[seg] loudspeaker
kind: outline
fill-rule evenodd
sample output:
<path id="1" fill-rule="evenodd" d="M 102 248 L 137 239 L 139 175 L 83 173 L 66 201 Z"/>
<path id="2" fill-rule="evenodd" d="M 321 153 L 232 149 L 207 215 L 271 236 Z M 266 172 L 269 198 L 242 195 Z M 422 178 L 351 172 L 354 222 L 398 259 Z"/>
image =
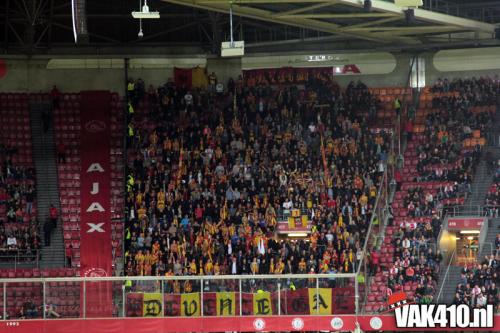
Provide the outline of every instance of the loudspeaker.
<path id="1" fill-rule="evenodd" d="M 364 10 L 368 12 L 370 12 L 372 7 L 372 3 L 371 0 L 364 0 Z"/>
<path id="2" fill-rule="evenodd" d="M 495 30 L 495 38 L 499 40 L 500 40 L 500 27 L 496 27 Z"/>
<path id="3" fill-rule="evenodd" d="M 404 11 L 405 13 L 405 17 L 407 25 L 410 25 L 415 23 L 415 17 L 414 10 L 410 8 Z"/>

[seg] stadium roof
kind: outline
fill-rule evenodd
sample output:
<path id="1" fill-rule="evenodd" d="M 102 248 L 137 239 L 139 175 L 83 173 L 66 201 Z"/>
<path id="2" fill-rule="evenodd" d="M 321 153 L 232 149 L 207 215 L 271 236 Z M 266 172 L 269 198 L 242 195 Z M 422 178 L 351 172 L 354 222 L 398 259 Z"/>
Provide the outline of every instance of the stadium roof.
<path id="1" fill-rule="evenodd" d="M 290 49 L 339 50 L 373 49 L 394 50 L 462 47 L 499 44 L 494 37 L 495 23 L 500 22 L 500 1 L 426 0 L 423 7 L 414 11 L 415 20 L 409 23 L 405 15 L 405 8 L 398 7 L 392 1 L 372 0 L 371 11 L 364 8 L 364 0 L 232 0 L 236 38 L 245 40 L 247 52 L 285 51 Z M 88 43 L 82 43 L 75 48 L 72 29 L 71 0 L 3 0 L 0 6 L 0 46 L 4 53 L 45 54 L 64 53 L 99 54 L 218 53 L 220 42 L 229 39 L 229 20 L 227 14 L 231 5 L 229 0 L 148 0 L 150 8 L 161 12 L 161 20 L 143 20 L 144 38 L 138 38 L 139 23 L 131 17 L 130 12 L 138 8 L 138 0 L 85 0 L 88 35 Z"/>

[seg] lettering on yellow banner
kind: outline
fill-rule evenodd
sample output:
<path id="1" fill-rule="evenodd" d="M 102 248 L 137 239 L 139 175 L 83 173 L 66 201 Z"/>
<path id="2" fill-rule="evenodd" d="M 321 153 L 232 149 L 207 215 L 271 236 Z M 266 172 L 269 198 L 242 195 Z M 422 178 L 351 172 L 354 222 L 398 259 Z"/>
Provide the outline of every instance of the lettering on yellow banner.
<path id="1" fill-rule="evenodd" d="M 272 311 L 271 294 L 268 292 L 259 292 L 255 294 L 253 294 L 253 305 L 254 315 L 272 315 Z"/>
<path id="2" fill-rule="evenodd" d="M 309 295 L 309 303 L 310 313 L 313 314 L 329 315 L 332 314 L 332 288 L 320 288 L 317 290 L 313 288 L 308 289 Z"/>
<path id="3" fill-rule="evenodd" d="M 218 292 L 216 295 L 217 316 L 234 316 L 236 311 L 235 293 L 233 292 Z"/>
<path id="4" fill-rule="evenodd" d="M 143 298 L 143 317 L 161 317 L 162 315 L 162 294 L 160 293 L 144 293 Z"/>
<path id="5" fill-rule="evenodd" d="M 200 299 L 200 294 L 198 293 L 183 293 L 185 294 L 181 294 L 181 316 L 185 316 L 189 317 L 194 316 L 200 316 L 200 306 L 201 308 Z"/>

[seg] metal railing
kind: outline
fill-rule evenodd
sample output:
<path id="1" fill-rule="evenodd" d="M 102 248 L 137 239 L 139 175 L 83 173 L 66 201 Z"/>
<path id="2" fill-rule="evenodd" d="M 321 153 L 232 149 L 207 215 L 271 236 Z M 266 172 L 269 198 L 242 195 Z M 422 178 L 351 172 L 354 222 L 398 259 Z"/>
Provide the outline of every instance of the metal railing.
<path id="1" fill-rule="evenodd" d="M 449 277 L 449 274 L 450 268 L 453 264 L 453 261 L 456 254 L 456 248 L 448 258 L 448 265 L 444 276 L 442 281 L 440 289 L 436 298 L 436 303 L 440 303 L 441 301 L 442 294 L 443 290 L 443 287 L 448 283 L 446 283 Z"/>
<path id="2" fill-rule="evenodd" d="M 310 214 L 310 210 L 306 208 L 298 208 L 286 209 L 279 208 L 276 212 L 277 221 L 280 222 L 284 221 L 288 221 L 288 217 L 292 217 L 292 210 L 294 210 L 296 209 L 300 211 L 300 216 L 305 215 L 309 216 Z"/>
<path id="3" fill-rule="evenodd" d="M 443 208 L 443 213 L 449 217 L 462 216 L 488 216 L 489 212 L 488 208 L 495 206 L 472 205 L 460 205 L 458 206 L 447 206 Z"/>
<path id="4" fill-rule="evenodd" d="M 488 247 L 490 250 L 488 256 L 495 255 L 495 257 L 498 251 L 499 250 L 494 249 L 494 246 L 492 242 L 483 242 L 479 251 L 478 250 L 478 260 L 482 260 L 481 259 L 479 256 L 484 253 L 483 252 L 484 246 L 488 245 Z"/>
<path id="5" fill-rule="evenodd" d="M 380 184 L 377 197 L 377 198 L 372 211 L 372 214 L 362 251 L 362 256 L 357 269 L 357 281 L 362 289 L 362 293 L 357 293 L 356 296 L 358 298 L 362 296 L 362 300 L 357 300 L 356 304 L 358 304 L 358 311 L 363 308 L 366 303 L 370 286 L 368 263 L 367 255 L 374 249 L 376 249 L 380 246 L 383 233 L 385 229 L 389 213 L 387 209 L 388 205 L 390 186 L 389 188 L 388 179 L 389 175 L 387 167 Z"/>
<path id="6" fill-rule="evenodd" d="M 30 264 L 34 264 L 38 269 L 40 258 L 40 250 L 31 250 L 31 251 L 16 249 L 18 250 L 10 250 L 6 249 L 4 250 L 0 250 L 0 264 L 4 263 L 8 263 L 10 266 L 14 265 L 14 269 L 17 269 L 17 266 L 24 263 Z"/>
<path id="7" fill-rule="evenodd" d="M 16 309 L 12 313 L 12 307 L 21 302 L 30 301 L 37 313 L 29 315 L 29 319 L 38 318 L 49 319 L 49 314 L 42 310 L 51 307 L 61 314 L 61 308 L 71 306 L 77 309 L 70 314 L 63 314 L 64 318 L 95 318 L 96 311 L 107 306 L 109 311 L 97 312 L 101 318 L 141 316 L 154 316 L 147 313 L 152 298 L 156 304 L 155 317 L 197 317 L 226 315 L 239 316 L 262 315 L 302 315 L 355 314 L 358 286 L 355 273 L 343 274 L 334 274 L 249 275 L 194 276 L 126 277 L 87 277 L 0 279 L 0 294 L 4 293 L 0 299 L 2 318 L 21 318 Z M 217 305 L 222 298 L 232 304 L 230 313 L 220 314 Z M 181 309 L 188 298 L 189 304 L 197 307 L 198 311 L 194 312 Z M 16 296 L 26 292 L 26 286 L 31 292 L 23 299 Z M 98 291 L 102 291 L 97 300 L 94 294 Z M 137 306 L 146 310 L 138 311 Z M 185 289 L 188 283 L 191 290 Z M 212 309 L 206 307 L 210 302 Z M 8 297 L 15 294 L 16 298 Z"/>

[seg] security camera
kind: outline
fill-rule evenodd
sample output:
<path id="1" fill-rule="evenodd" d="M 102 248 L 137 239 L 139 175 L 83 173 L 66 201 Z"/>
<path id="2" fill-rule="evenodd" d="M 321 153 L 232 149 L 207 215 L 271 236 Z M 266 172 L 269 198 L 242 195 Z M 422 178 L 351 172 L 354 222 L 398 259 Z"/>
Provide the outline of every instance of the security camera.
<path id="1" fill-rule="evenodd" d="M 138 34 L 139 39 L 140 38 L 143 38 L 144 35 L 142 29 L 141 29 Z"/>

